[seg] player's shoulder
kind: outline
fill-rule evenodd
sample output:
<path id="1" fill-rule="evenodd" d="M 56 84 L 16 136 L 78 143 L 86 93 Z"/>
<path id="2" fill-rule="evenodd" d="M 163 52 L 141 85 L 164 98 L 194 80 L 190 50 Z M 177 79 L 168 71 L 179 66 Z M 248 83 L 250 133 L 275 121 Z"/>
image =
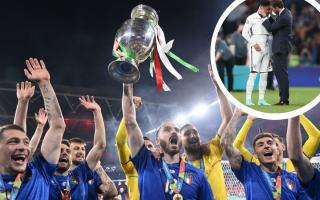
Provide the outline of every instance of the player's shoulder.
<path id="1" fill-rule="evenodd" d="M 187 163 L 185 163 L 186 170 L 187 172 L 201 176 L 202 174 L 204 177 L 204 173 L 203 170 L 200 169 L 196 167 L 191 164 Z"/>
<path id="2" fill-rule="evenodd" d="M 253 20 L 261 18 L 260 17 L 256 11 L 255 13 L 253 13 L 247 17 L 247 20 Z"/>

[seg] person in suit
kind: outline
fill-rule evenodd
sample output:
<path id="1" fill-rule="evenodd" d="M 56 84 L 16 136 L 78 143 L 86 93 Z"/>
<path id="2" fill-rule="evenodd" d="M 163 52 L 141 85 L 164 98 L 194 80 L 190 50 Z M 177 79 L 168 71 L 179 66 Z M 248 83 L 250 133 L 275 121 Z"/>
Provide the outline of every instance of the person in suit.
<path id="1" fill-rule="evenodd" d="M 293 17 L 291 13 L 288 9 L 284 8 L 284 3 L 280 0 L 274 0 L 271 5 L 274 13 L 277 14 L 277 18 L 274 20 L 271 16 L 263 22 L 263 26 L 270 32 L 272 32 L 273 38 L 272 46 L 273 60 L 273 71 L 275 75 L 278 82 L 279 88 L 279 94 L 280 98 L 279 102 L 274 105 L 289 105 L 289 88 L 288 69 L 287 71 L 288 65 L 288 56 L 291 50 L 292 26 Z"/>

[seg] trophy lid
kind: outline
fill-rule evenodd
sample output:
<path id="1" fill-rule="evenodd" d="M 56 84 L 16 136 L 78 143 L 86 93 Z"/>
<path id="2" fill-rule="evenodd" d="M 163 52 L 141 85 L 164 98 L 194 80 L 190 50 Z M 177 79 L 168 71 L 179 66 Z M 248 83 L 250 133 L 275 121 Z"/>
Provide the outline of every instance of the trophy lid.
<path id="1" fill-rule="evenodd" d="M 152 8 L 146 5 L 141 4 L 134 7 L 131 13 L 131 17 L 132 19 L 137 18 L 144 19 L 148 21 L 155 27 L 158 23 L 158 15 L 156 11 Z"/>

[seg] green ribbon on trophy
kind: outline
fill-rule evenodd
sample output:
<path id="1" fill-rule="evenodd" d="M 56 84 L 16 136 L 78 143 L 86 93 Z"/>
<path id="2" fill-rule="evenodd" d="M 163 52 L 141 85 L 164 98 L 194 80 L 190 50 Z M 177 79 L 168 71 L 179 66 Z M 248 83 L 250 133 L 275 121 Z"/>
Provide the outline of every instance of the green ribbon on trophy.
<path id="1" fill-rule="evenodd" d="M 139 64 L 146 60 L 149 56 L 150 58 L 149 72 L 152 77 L 154 71 L 158 91 L 163 91 L 161 90 L 169 91 L 170 89 L 165 83 L 162 76 L 161 64 L 175 77 L 179 80 L 183 78 L 176 69 L 172 65 L 168 58 L 169 57 L 193 72 L 199 72 L 198 68 L 182 59 L 170 50 L 172 48 L 173 40 L 167 43 L 166 42 L 164 33 L 158 23 L 158 16 L 156 11 L 150 7 L 142 4 L 133 8 L 131 15 L 131 19 L 126 20 L 117 32 L 114 47 L 113 55 L 118 59 L 110 63 L 108 67 L 108 71 L 111 77 L 115 80 L 124 83 L 134 83 L 138 81 L 140 77 L 140 73 L 138 68 Z M 124 57 L 119 58 L 117 54 L 118 50 L 124 54 Z"/>

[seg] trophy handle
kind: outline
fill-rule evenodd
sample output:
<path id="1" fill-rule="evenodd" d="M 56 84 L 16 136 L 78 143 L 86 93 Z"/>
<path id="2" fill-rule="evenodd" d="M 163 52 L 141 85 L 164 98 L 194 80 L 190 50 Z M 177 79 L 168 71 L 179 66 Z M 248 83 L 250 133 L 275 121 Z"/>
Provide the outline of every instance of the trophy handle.
<path id="1" fill-rule="evenodd" d="M 119 82 L 126 83 L 136 83 L 140 78 L 140 73 L 138 67 L 138 65 L 135 60 L 134 60 L 130 58 L 119 58 L 119 59 L 112 61 L 108 66 L 108 72 L 112 79 L 113 79 Z"/>

